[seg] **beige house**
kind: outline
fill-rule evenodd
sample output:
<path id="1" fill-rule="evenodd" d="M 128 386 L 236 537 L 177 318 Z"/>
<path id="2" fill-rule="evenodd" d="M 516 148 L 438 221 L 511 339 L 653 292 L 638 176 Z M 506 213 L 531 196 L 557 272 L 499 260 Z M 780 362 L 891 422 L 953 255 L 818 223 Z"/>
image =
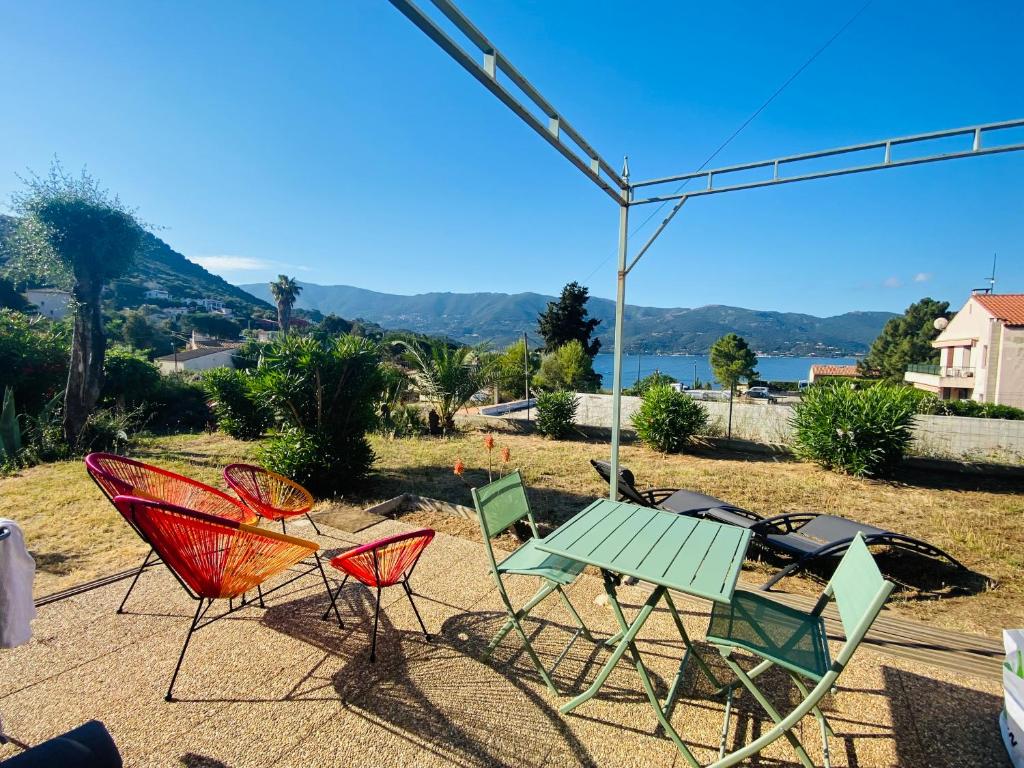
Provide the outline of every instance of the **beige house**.
<path id="1" fill-rule="evenodd" d="M 200 371 L 220 367 L 234 368 L 232 357 L 238 351 L 239 344 L 224 344 L 217 346 L 188 349 L 157 358 L 156 362 L 162 373 L 168 374 L 177 371 Z"/>
<path id="2" fill-rule="evenodd" d="M 934 393 L 941 399 L 967 399 L 1024 408 L 1024 294 L 999 294 L 975 293 L 942 331 L 932 345 L 941 351 L 939 365 L 911 365 L 903 378 L 917 388 Z"/>

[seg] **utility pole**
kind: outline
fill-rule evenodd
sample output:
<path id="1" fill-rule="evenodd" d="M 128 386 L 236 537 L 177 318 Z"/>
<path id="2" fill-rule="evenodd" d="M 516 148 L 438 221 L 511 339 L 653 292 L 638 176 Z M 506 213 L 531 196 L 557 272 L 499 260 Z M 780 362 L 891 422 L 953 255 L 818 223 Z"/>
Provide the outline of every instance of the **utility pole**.
<path id="1" fill-rule="evenodd" d="M 529 385 L 529 358 L 527 333 L 523 331 L 524 355 L 524 399 L 526 403 L 526 416 L 528 423 L 530 419 L 530 407 L 529 402 L 530 398 Z"/>

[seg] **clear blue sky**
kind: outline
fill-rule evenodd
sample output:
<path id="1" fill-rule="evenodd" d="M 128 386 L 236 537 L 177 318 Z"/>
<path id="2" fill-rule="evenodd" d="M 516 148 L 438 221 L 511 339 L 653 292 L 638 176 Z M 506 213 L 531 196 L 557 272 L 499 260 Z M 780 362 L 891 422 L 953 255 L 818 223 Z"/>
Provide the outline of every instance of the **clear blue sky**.
<path id="1" fill-rule="evenodd" d="M 7 200 L 26 167 L 43 172 L 55 153 L 70 170 L 85 165 L 178 249 L 235 282 L 257 282 L 283 271 L 311 283 L 343 283 L 390 292 L 459 291 L 556 292 L 570 279 L 586 280 L 595 296 L 613 296 L 617 211 L 609 199 L 517 119 L 384 0 L 312 3 L 5 2 L 0 47 L 4 107 L 0 127 L 0 199 Z M 632 303 L 660 306 L 718 304 L 828 314 L 857 309 L 899 310 L 924 294 L 960 303 L 988 272 L 993 252 L 999 252 L 999 291 L 1024 291 L 1024 152 L 692 200 L 635 272 L 626 298 Z M 856 3 L 744 3 L 463 0 L 461 7 L 604 155 L 617 165 L 628 152 L 634 179 L 692 170 L 860 6 Z M 1021 46 L 1024 6 L 1020 3 L 876 2 L 715 161 L 726 164 L 910 133 L 1024 116 Z M 633 240 L 638 246 L 657 218 Z"/>

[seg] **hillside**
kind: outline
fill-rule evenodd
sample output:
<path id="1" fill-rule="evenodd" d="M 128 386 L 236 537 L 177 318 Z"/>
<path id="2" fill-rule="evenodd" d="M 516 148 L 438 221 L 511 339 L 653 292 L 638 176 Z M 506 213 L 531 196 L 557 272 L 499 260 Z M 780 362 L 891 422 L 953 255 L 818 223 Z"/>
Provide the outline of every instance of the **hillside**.
<path id="1" fill-rule="evenodd" d="M 827 318 L 795 313 L 783 313 L 714 305 L 695 308 L 662 308 L 626 306 L 625 341 L 627 351 L 705 353 L 713 342 L 725 333 L 736 332 L 745 337 L 754 349 L 773 354 L 863 354 L 892 314 L 883 312 L 854 312 Z M 406 296 L 381 293 L 344 285 L 330 286 L 304 283 L 296 306 L 351 318 L 360 317 L 380 324 L 386 328 L 400 328 L 428 334 L 446 335 L 469 344 L 485 341 L 505 345 L 525 332 L 536 334 L 536 317 L 554 297 L 533 293 L 514 294 L 490 293 L 430 293 Z M 605 349 L 610 350 L 614 307 L 613 301 L 593 297 L 587 305 L 592 315 L 602 320 L 597 332 Z M 239 286 L 260 299 L 269 299 L 269 288 L 265 283 Z"/>
<path id="2" fill-rule="evenodd" d="M 144 293 L 147 288 L 158 286 L 177 298 L 214 298 L 222 300 L 238 314 L 248 314 L 257 309 L 272 309 L 268 303 L 214 275 L 173 249 L 163 240 L 150 233 L 145 233 L 139 255 L 127 274 L 114 284 L 115 292 L 126 306 L 136 306 L 144 300 Z M 6 259 L 6 251 L 2 244 L 5 238 L 12 230 L 17 219 L 0 214 L 0 267 Z"/>

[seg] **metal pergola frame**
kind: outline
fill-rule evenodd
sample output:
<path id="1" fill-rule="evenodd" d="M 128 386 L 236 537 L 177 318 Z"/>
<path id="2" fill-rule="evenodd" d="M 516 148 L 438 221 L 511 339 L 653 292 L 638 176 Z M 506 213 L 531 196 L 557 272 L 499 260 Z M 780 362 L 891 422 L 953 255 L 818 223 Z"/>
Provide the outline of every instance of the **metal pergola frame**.
<path id="1" fill-rule="evenodd" d="M 610 196 L 619 208 L 618 258 L 614 342 L 610 476 L 618 476 L 621 417 L 622 342 L 626 277 L 690 198 L 928 163 L 1024 150 L 1024 142 L 985 145 L 985 138 L 1001 130 L 1024 127 L 1024 118 L 890 138 L 882 140 L 634 182 L 630 182 L 627 161 L 620 175 L 450 0 L 429 0 L 479 53 L 480 59 L 474 58 L 435 21 L 409 0 L 388 1 L 606 194 Z M 633 258 L 628 260 L 628 219 L 631 206 L 670 202 L 676 203 Z M 943 140 L 968 138 L 970 147 L 894 158 L 893 150 Z M 795 165 L 836 158 L 853 161 L 822 169 L 787 174 Z M 729 183 L 729 176 L 762 171 L 766 177 Z M 704 187 L 682 192 L 682 186 L 703 178 Z M 679 182 L 680 188 L 658 195 L 657 188 Z M 652 188 L 654 194 L 636 199 L 635 190 Z M 609 483 L 610 499 L 616 500 L 616 483 Z M 527 98 L 517 99 L 516 90 Z"/>

